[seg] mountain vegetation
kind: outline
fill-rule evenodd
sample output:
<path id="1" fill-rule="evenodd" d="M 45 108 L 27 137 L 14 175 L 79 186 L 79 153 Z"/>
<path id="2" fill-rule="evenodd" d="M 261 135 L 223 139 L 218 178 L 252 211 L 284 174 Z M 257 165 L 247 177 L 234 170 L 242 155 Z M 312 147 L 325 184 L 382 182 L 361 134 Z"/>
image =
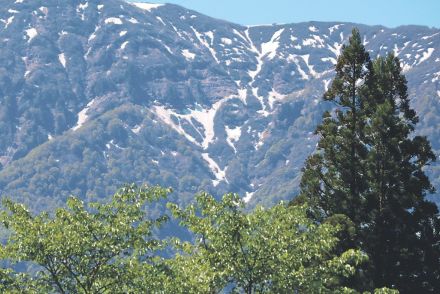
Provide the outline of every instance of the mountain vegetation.
<path id="1" fill-rule="evenodd" d="M 63 0 L 61 6 L 59 0 L 1 0 L 0 15 L 0 194 L 27 205 L 32 212 L 51 211 L 65 204 L 71 194 L 87 202 L 104 200 L 125 183 L 157 185 L 174 188 L 169 200 L 184 206 L 190 204 L 198 191 L 207 191 L 218 199 L 226 193 L 233 192 L 243 196 L 251 207 L 260 204 L 267 207 L 291 199 L 300 192 L 301 168 L 308 156 L 315 151 L 319 137 L 313 133 L 324 111 L 332 111 L 337 105 L 321 98 L 335 76 L 334 69 L 343 44 L 347 42 L 353 26 L 360 27 L 362 44 L 371 57 L 385 56 L 392 51 L 398 58 L 408 82 L 408 100 L 420 119 L 414 135 L 428 136 L 434 155 L 440 155 L 440 40 L 439 29 L 420 26 L 404 26 L 395 28 L 338 22 L 308 22 L 293 24 L 246 26 L 215 19 L 177 5 L 140 4 L 118 0 Z M 424 169 L 435 187 L 440 189 L 440 163 L 435 161 Z M 430 195 L 431 200 L 436 201 L 438 193 Z"/>

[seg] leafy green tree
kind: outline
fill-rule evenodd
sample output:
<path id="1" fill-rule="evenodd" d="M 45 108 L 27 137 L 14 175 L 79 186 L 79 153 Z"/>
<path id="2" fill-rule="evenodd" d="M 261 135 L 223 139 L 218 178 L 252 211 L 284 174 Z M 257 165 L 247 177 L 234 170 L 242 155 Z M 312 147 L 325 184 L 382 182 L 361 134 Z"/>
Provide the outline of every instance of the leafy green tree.
<path id="1" fill-rule="evenodd" d="M 365 251 L 370 257 L 371 267 L 368 272 L 373 284 L 367 288 L 387 286 L 397 288 L 403 293 L 414 293 L 420 291 L 439 291 L 440 233 L 438 210 L 435 205 L 425 199 L 426 194 L 434 190 L 423 169 L 435 159 L 427 138 L 413 135 L 418 119 L 415 112 L 410 108 L 406 80 L 402 74 L 399 60 L 392 55 L 371 62 L 362 44 L 358 30 L 354 29 L 348 45 L 344 46 L 336 66 L 336 76 L 330 88 L 324 95 L 324 99 L 336 103 L 336 111 L 323 113 L 323 121 L 316 131 L 320 138 L 317 152 L 307 159 L 301 183 L 301 195 L 297 202 L 307 202 L 313 206 L 314 216 L 319 220 L 342 214 L 348 216 L 355 226 L 356 235 L 352 244 Z"/>
<path id="2" fill-rule="evenodd" d="M 366 261 L 367 256 L 360 251 L 348 250 L 339 255 L 334 253 L 339 243 L 336 235 L 340 229 L 327 223 L 318 225 L 308 218 L 306 208 L 301 206 L 288 206 L 280 204 L 268 209 L 258 207 L 251 213 L 245 213 L 243 203 L 236 194 L 226 194 L 221 201 L 216 201 L 213 197 L 204 193 L 197 196 L 197 203 L 183 210 L 173 203 L 169 205 L 173 213 L 189 231 L 195 234 L 195 244 L 186 243 L 180 244 L 181 251 L 171 263 L 173 281 L 186 287 L 179 288 L 184 292 L 214 293 L 229 288 L 241 293 L 271 292 L 276 293 L 332 293 L 345 291 L 349 293 L 350 289 L 341 286 L 341 281 L 355 273 L 357 266 Z"/>
<path id="3" fill-rule="evenodd" d="M 21 277 L 9 272 L 2 272 L 1 278 L 3 286 L 13 289 L 19 284 L 31 288 L 32 283 L 40 285 L 37 293 L 53 292 L 62 293 L 112 293 L 143 292 L 157 288 L 155 277 L 161 275 L 158 259 L 154 252 L 162 248 L 163 242 L 153 237 L 152 230 L 160 225 L 166 220 L 165 216 L 150 220 L 144 210 L 147 203 L 166 196 L 168 190 L 157 187 L 137 187 L 133 185 L 123 188 L 115 194 L 111 202 L 106 204 L 93 203 L 86 206 L 79 200 L 72 197 L 67 202 L 67 207 L 58 209 L 53 217 L 45 213 L 34 216 L 22 205 L 6 200 L 4 204 L 7 210 L 3 211 L 0 218 L 1 222 L 11 233 L 6 245 L 0 249 L 0 258 L 14 262 L 29 262 L 38 265 L 41 270 L 33 277 Z M 18 276 L 20 283 L 15 282 Z M 40 291 L 42 287 L 48 291 Z"/>

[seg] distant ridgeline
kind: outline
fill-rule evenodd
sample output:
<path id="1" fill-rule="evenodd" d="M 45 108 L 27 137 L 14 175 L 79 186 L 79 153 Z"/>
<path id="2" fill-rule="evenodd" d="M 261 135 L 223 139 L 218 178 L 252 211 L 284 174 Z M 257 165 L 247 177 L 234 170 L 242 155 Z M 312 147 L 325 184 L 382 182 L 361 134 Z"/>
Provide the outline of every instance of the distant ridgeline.
<path id="1" fill-rule="evenodd" d="M 62 204 L 71 193 L 89 201 L 112 194 L 124 183 L 150 183 L 173 188 L 172 200 L 184 205 L 190 202 L 196 192 L 204 190 L 218 196 L 228 192 L 237 192 L 252 204 L 270 205 L 283 199 L 290 199 L 297 194 L 304 160 L 316 149 L 317 136 L 313 133 L 325 109 L 335 106 L 321 99 L 333 79 L 336 60 L 354 25 L 360 29 L 363 42 L 373 58 L 391 51 L 400 58 L 408 83 L 411 105 L 418 113 L 420 120 L 416 133 L 427 136 L 438 158 L 440 151 L 440 29 L 415 26 L 398 27 L 394 29 L 345 23 L 310 22 L 297 24 L 247 27 L 211 18 L 175 5 L 134 4 L 116 0 L 100 1 L 56 0 L 8 1 L 0 7 L 0 186 L 0 193 L 29 204 L 34 210 L 49 209 Z M 434 163 L 427 171 L 435 187 L 440 191 L 440 163 Z"/>

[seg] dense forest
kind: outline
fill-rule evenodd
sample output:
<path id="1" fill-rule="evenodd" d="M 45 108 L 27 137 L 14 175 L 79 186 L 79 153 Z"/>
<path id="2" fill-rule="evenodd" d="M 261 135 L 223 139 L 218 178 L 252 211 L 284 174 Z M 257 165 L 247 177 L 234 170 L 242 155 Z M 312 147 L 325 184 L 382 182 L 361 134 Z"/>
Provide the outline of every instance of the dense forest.
<path id="1" fill-rule="evenodd" d="M 0 250 L 3 268 L 0 273 L 0 291 L 8 293 L 217 293 L 228 292 L 251 293 L 440 293 L 440 220 L 437 206 L 425 198 L 435 190 L 423 170 L 436 158 L 426 137 L 414 135 L 418 117 L 409 104 L 407 82 L 401 71 L 399 59 L 392 54 L 372 60 L 364 47 L 358 30 L 354 29 L 348 43 L 343 46 L 335 68 L 336 75 L 322 99 L 337 106 L 334 110 L 325 112 L 316 132 L 320 139 L 316 151 L 307 160 L 303 169 L 300 194 L 288 203 L 280 203 L 269 208 L 258 206 L 252 210 L 248 209 L 237 194 L 226 194 L 220 201 L 206 193 L 198 193 L 193 204 L 184 207 L 170 201 L 162 215 L 152 215 L 146 207 L 166 199 L 170 189 L 129 185 L 122 188 L 107 202 L 84 202 L 74 197 L 69 198 L 65 206 L 47 213 L 33 214 L 24 205 L 8 200 L 4 200 L 0 217 L 4 230 L 4 241 Z M 161 237 L 160 230 L 168 222 L 176 222 L 193 237 L 188 240 L 173 237 Z M 17 270 L 24 262 L 29 270 L 24 272 Z"/>

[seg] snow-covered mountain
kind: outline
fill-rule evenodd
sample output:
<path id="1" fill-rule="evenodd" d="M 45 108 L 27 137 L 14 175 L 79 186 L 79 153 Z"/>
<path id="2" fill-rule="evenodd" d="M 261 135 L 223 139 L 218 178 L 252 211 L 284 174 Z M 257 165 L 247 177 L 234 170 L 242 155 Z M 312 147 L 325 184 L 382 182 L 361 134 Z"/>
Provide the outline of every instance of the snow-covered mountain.
<path id="1" fill-rule="evenodd" d="M 355 25 L 364 36 L 364 43 L 373 57 L 392 51 L 401 58 L 403 69 L 407 76 L 413 105 L 420 115 L 419 132 L 429 137 L 435 149 L 440 154 L 440 29 L 415 26 L 391 28 L 344 23 L 310 22 L 306 23 L 247 27 L 208 17 L 180 6 L 143 3 L 129 3 L 118 0 L 1 0 L 0 15 L 0 164 L 0 193 L 33 203 L 36 208 L 43 208 L 74 193 L 87 199 L 107 196 L 125 182 L 145 182 L 173 187 L 175 192 L 173 196 L 183 203 L 189 202 L 197 191 L 206 190 L 218 195 L 230 191 L 239 193 L 252 203 L 270 204 L 281 199 L 292 199 L 296 194 L 304 160 L 315 148 L 317 139 L 312 133 L 323 111 L 332 106 L 322 102 L 321 97 L 331 81 L 336 58 Z M 440 164 L 430 166 L 430 173 L 436 186 L 440 189 Z"/>

